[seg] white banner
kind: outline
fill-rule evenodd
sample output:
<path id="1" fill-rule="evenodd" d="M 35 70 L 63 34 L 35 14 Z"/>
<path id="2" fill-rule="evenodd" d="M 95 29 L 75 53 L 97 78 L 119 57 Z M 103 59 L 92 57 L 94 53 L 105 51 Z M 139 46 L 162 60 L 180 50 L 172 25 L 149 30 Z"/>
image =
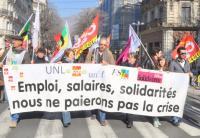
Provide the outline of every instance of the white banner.
<path id="1" fill-rule="evenodd" d="M 189 75 L 181 73 L 173 73 L 157 71 L 143 70 L 138 70 L 137 68 L 133 68 L 110 65 L 103 66 L 99 64 L 35 64 L 33 65 L 15 65 L 5 66 L 3 69 L 5 84 L 8 97 L 11 113 L 15 113 L 35 111 L 46 111 L 50 112 L 87 110 L 96 109 L 100 109 L 109 112 L 122 112 L 140 115 L 155 116 L 177 116 L 182 117 L 187 93 L 189 79 Z"/>

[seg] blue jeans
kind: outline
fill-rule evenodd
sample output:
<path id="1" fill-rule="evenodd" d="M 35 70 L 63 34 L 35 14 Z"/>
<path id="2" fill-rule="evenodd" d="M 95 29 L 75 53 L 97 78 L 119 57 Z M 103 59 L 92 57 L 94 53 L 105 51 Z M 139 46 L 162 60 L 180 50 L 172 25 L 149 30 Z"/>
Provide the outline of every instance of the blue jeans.
<path id="1" fill-rule="evenodd" d="M 99 111 L 99 120 L 100 122 L 105 121 L 106 117 L 106 113 L 100 110 Z"/>
<path id="2" fill-rule="evenodd" d="M 62 112 L 62 118 L 63 124 L 67 124 L 71 122 L 71 116 L 70 112 Z"/>
<path id="3" fill-rule="evenodd" d="M 12 121 L 18 122 L 20 115 L 18 114 L 11 114 L 11 116 L 10 116 Z"/>
<path id="4" fill-rule="evenodd" d="M 11 114 L 10 117 L 12 121 L 18 122 L 19 120 L 20 114 L 16 113 L 17 114 Z M 5 95 L 5 100 L 8 101 L 7 92 L 6 94 L 6 89 L 4 89 Z"/>

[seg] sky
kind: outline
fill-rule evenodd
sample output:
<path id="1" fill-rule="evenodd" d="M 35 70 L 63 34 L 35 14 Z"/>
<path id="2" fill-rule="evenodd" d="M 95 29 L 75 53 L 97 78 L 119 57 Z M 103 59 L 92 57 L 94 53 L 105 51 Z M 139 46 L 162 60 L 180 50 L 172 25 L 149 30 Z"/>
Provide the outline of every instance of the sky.
<path id="1" fill-rule="evenodd" d="M 48 0 L 48 4 L 49 2 L 50 6 L 52 6 L 57 10 L 59 15 L 62 17 L 68 17 L 74 15 L 78 13 L 83 9 L 87 8 L 96 7 L 98 6 L 98 0 Z"/>

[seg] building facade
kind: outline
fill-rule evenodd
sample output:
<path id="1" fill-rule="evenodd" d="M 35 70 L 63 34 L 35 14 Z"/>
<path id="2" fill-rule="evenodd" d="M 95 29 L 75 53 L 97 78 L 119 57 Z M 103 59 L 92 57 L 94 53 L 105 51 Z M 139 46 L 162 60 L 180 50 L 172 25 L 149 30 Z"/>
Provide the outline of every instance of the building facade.
<path id="1" fill-rule="evenodd" d="M 1 0 L 0 3 L 0 36 L 5 35 L 14 35 L 18 34 L 21 29 L 32 13 L 32 0 Z"/>
<path id="2" fill-rule="evenodd" d="M 108 14 L 109 18 L 109 23 L 108 27 L 104 27 L 104 30 L 108 30 L 106 32 L 106 34 L 111 34 L 112 37 L 111 42 L 111 50 L 115 53 L 119 53 L 119 52 L 125 45 L 128 39 L 129 28 L 129 24 L 131 24 L 134 22 L 140 21 L 140 4 L 141 0 L 100 0 L 99 5 L 100 3 L 100 9 L 101 11 L 105 11 Z"/>
<path id="3" fill-rule="evenodd" d="M 33 8 L 34 13 L 35 12 L 37 8 L 38 4 L 38 1 L 40 6 L 40 11 L 44 10 L 47 6 L 48 3 L 47 0 L 33 0 L 33 6 L 32 4 Z"/>
<path id="4" fill-rule="evenodd" d="M 146 25 L 142 27 L 141 35 L 142 41 L 151 54 L 151 50 L 155 47 L 159 47 L 164 51 L 165 55 L 168 59 L 171 59 L 170 53 L 177 45 L 185 33 L 191 33 L 194 37 L 196 40 L 200 40 L 199 38 L 200 36 L 199 32 L 200 20 L 200 1 L 198 0 L 144 0 L 142 3 L 142 17 L 143 21 Z"/>

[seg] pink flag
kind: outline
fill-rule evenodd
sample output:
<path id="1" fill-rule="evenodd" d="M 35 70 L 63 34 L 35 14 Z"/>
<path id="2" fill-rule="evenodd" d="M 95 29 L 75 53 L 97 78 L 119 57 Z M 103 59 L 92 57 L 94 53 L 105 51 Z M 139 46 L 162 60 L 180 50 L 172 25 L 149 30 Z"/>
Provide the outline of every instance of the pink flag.
<path id="1" fill-rule="evenodd" d="M 118 65 L 119 65 L 123 62 L 124 62 L 128 59 L 128 55 L 130 47 L 130 41 L 131 43 L 130 39 L 131 41 L 130 37 L 126 45 L 126 47 L 117 60 L 115 64 Z"/>

